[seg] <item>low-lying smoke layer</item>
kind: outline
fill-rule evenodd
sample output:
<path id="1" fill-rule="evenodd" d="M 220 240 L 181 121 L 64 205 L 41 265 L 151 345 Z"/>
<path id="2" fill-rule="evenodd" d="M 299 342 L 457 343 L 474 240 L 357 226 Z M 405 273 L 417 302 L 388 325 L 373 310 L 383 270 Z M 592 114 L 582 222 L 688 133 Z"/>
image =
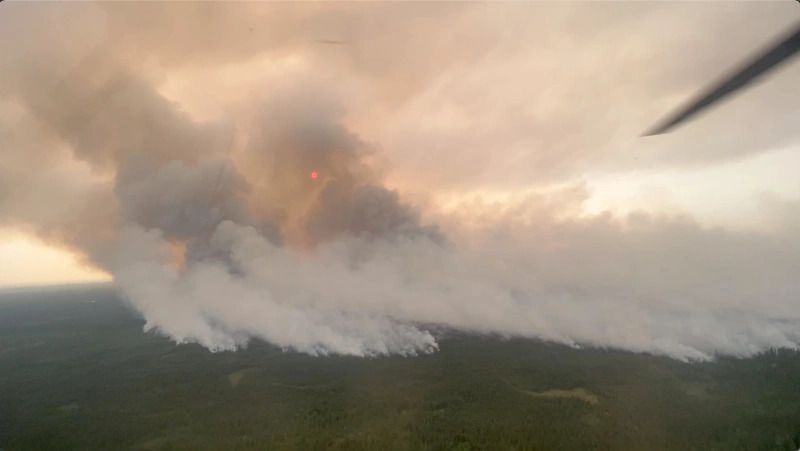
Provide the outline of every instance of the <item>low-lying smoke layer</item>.
<path id="1" fill-rule="evenodd" d="M 743 357 L 777 346 L 797 348 L 800 341 L 800 243 L 791 219 L 773 233 L 754 234 L 704 228 L 688 218 L 580 214 L 588 193 L 581 184 L 555 191 L 532 192 L 499 204 L 464 198 L 445 208 L 430 202 L 422 212 L 385 184 L 380 148 L 346 126 L 345 109 L 335 89 L 309 79 L 307 74 L 283 78 L 249 101 L 246 115 L 205 122 L 193 118 L 155 88 L 158 75 L 134 69 L 141 55 L 122 32 L 101 47 L 63 65 L 64 54 L 42 46 L 34 59 L 22 58 L 4 89 L 3 113 L 18 118 L 3 133 L 7 158 L 0 167 L 0 224 L 30 231 L 49 243 L 71 249 L 91 264 L 109 272 L 124 295 L 146 317 L 147 327 L 180 342 L 197 342 L 213 350 L 233 350 L 256 338 L 307 354 L 410 355 L 435 351 L 438 345 L 428 326 L 437 325 L 470 331 L 545 339 L 573 345 L 608 346 L 687 359 L 709 359 L 718 353 Z M 176 57 L 174 41 L 154 58 L 218 59 L 217 54 Z M 296 45 L 288 38 L 284 51 Z"/>

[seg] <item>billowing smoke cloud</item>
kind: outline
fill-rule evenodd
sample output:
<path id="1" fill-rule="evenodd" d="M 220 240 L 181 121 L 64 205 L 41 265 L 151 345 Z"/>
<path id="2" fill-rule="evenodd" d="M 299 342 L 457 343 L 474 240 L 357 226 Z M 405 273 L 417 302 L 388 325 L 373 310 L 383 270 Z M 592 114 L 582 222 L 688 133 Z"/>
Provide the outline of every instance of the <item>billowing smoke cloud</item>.
<path id="1" fill-rule="evenodd" d="M 105 6 L 77 11 L 77 24 L 98 13 L 109 25 L 102 48 L 86 44 L 93 26 L 63 30 L 62 43 L 40 39 L 30 45 L 35 58 L 17 55 L 2 88 L 3 149 L 6 159 L 0 169 L 0 224 L 30 231 L 50 243 L 74 250 L 90 264 L 108 271 L 125 297 L 145 316 L 147 327 L 180 342 L 197 342 L 213 350 L 237 349 L 256 337 L 282 347 L 316 355 L 331 353 L 362 356 L 429 353 L 438 349 L 432 326 L 543 339 L 574 345 L 607 346 L 686 359 L 707 359 L 718 353 L 745 357 L 775 346 L 800 347 L 800 239 L 792 226 L 797 206 L 772 197 L 764 204 L 779 226 L 759 234 L 705 228 L 686 217 L 581 215 L 589 192 L 579 184 L 556 190 L 533 190 L 499 203 L 461 194 L 446 206 L 429 201 L 417 207 L 386 183 L 383 142 L 372 142 L 356 131 L 348 114 L 348 85 L 357 79 L 376 97 L 375 110 L 414 111 L 413 92 L 429 92 L 436 79 L 436 57 L 453 53 L 455 60 L 441 61 L 441 72 L 511 52 L 505 47 L 413 49 L 430 59 L 417 60 L 397 38 L 398 26 L 382 7 L 284 8 L 285 17 L 263 32 L 270 45 L 259 46 L 249 40 L 249 16 L 242 10 L 187 4 L 185 25 L 169 41 L 156 40 L 173 27 L 171 6 L 143 6 Z M 312 76 L 310 68 L 290 66 L 217 119 L 199 120 L 159 91 L 166 73 L 204 65 L 240 63 L 260 56 L 308 58 L 310 44 L 293 35 L 292 29 L 325 29 L 329 23 L 360 23 L 364 16 L 387 26 L 377 40 L 394 49 L 412 81 L 402 84 L 397 61 L 378 58 L 371 44 L 354 49 L 350 61 L 332 66 L 347 82 Z M 529 138 L 518 121 L 488 110 L 487 116 L 502 116 L 491 132 L 449 141 L 438 134 L 413 129 L 399 140 L 415 156 L 422 136 L 437 144 L 462 145 L 471 160 L 477 144 L 515 145 Z M 419 30 L 437 30 L 446 18 L 465 31 L 479 14 L 466 6 L 434 7 L 425 19 L 413 19 L 420 5 L 404 10 Z M 536 157 L 543 173 L 564 174 L 565 162 L 554 155 L 598 136 L 590 133 L 579 140 L 548 148 Z M 47 19 L 49 7 L 13 5 L 12 12 L 35 22 Z M 267 22 L 279 10 L 258 6 L 255 11 Z M 469 112 L 482 97 L 478 93 L 460 107 Z M 354 26 L 350 36 L 332 36 L 354 40 L 365 30 Z M 420 173 L 418 192 L 431 176 Z M 201 36 L 205 52 L 188 36 Z M 414 185 L 416 178 L 406 175 L 404 186 Z"/>

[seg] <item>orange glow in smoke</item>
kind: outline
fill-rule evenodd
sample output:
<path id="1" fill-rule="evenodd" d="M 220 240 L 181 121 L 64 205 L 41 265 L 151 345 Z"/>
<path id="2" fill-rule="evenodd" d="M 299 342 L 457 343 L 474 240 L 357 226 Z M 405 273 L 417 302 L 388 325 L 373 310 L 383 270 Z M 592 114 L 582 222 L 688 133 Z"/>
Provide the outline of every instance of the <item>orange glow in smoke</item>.
<path id="1" fill-rule="evenodd" d="M 312 179 L 317 179 L 318 175 L 318 174 L 315 170 L 313 173 L 312 171 L 310 175 Z"/>

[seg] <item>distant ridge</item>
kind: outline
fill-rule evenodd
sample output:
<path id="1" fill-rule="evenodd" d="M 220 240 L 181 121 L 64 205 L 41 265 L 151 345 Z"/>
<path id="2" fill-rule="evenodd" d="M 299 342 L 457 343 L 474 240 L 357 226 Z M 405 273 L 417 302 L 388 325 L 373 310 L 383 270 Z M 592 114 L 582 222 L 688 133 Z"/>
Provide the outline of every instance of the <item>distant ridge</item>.
<path id="1" fill-rule="evenodd" d="M 110 288 L 114 285 L 112 281 L 96 281 L 94 282 L 77 282 L 53 284 L 35 285 L 22 285 L 0 286 L 0 294 L 7 294 L 33 292 L 49 292 L 66 290 L 94 288 L 101 288 L 105 287 Z"/>

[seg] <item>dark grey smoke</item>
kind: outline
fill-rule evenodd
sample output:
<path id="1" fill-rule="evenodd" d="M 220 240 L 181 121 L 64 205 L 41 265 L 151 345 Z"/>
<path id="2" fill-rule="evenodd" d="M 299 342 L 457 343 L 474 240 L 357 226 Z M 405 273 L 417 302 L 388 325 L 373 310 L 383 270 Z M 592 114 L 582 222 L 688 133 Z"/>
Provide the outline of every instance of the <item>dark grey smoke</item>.
<path id="1" fill-rule="evenodd" d="M 307 223 L 308 235 L 316 242 L 331 240 L 345 232 L 361 237 L 372 239 L 389 237 L 398 235 L 409 238 L 417 238 L 426 237 L 436 242 L 441 242 L 445 239 L 436 225 L 421 226 L 418 213 L 410 207 L 402 204 L 397 193 L 380 186 L 370 185 L 362 185 L 350 187 L 331 180 L 320 193 L 315 206 L 310 213 Z"/>

